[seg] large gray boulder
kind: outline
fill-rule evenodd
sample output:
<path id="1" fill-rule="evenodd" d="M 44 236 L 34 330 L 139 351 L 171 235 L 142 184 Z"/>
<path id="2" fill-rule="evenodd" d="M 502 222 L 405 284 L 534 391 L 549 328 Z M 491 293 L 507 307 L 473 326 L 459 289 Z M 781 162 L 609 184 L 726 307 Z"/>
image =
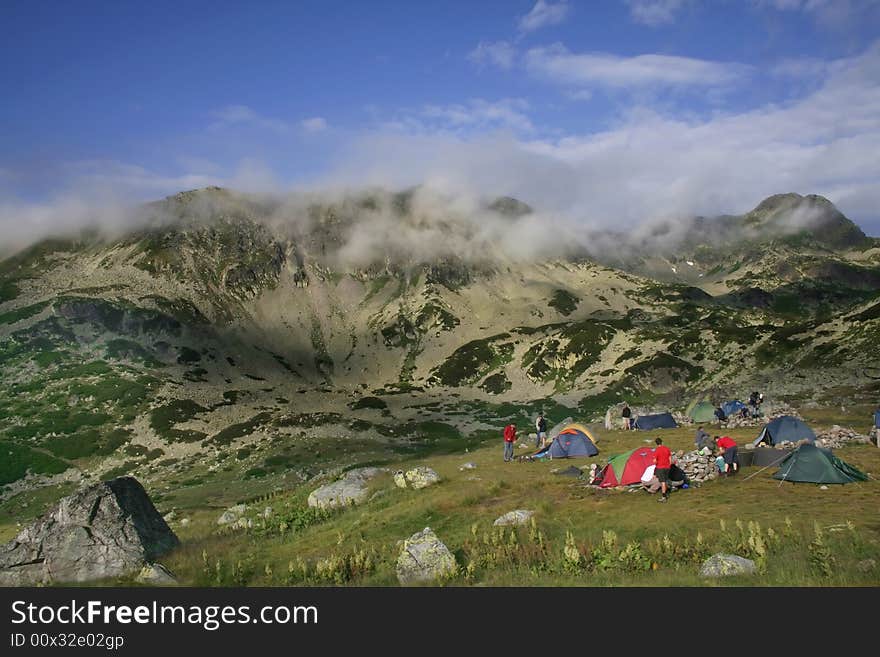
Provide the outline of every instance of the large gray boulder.
<path id="1" fill-rule="evenodd" d="M 368 493 L 368 482 L 375 477 L 388 470 L 383 468 L 367 467 L 349 471 L 340 479 L 317 489 L 308 496 L 308 505 L 313 508 L 330 509 L 358 504 L 366 500 Z"/>
<path id="2" fill-rule="evenodd" d="M 756 565 L 754 561 L 735 555 L 718 553 L 710 557 L 703 563 L 699 574 L 704 577 L 721 577 L 739 575 L 753 575 L 756 571 Z"/>
<path id="3" fill-rule="evenodd" d="M 455 574 L 457 567 L 454 556 L 430 528 L 426 527 L 423 531 L 415 534 L 403 542 L 396 566 L 396 571 L 399 582 L 403 585 L 422 582 L 435 582 Z"/>
<path id="4" fill-rule="evenodd" d="M 82 582 L 137 573 L 146 565 L 180 544 L 179 540 L 156 509 L 141 484 L 133 477 L 121 477 L 82 488 L 62 499 L 43 516 L 21 531 L 15 539 L 0 547 L 0 586 L 29 586 L 59 582 Z"/>
<path id="5" fill-rule="evenodd" d="M 394 475 L 394 481 L 397 486 L 401 488 L 410 487 L 414 489 L 421 489 L 441 481 L 439 474 L 431 468 L 424 466 L 419 466 L 406 471 L 397 471 Z"/>

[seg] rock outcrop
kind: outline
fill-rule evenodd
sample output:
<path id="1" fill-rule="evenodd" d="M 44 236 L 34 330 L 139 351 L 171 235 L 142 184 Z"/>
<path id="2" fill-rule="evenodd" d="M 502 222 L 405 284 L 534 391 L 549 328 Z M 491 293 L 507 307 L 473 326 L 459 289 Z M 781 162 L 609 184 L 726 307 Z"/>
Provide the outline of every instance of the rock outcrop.
<path id="1" fill-rule="evenodd" d="M 28 586 L 66 582 L 83 582 L 138 573 L 156 559 L 180 544 L 179 540 L 156 509 L 141 484 L 133 477 L 121 477 L 83 488 L 62 499 L 43 516 L 21 531 L 16 538 L 0 548 L 0 586 Z"/>

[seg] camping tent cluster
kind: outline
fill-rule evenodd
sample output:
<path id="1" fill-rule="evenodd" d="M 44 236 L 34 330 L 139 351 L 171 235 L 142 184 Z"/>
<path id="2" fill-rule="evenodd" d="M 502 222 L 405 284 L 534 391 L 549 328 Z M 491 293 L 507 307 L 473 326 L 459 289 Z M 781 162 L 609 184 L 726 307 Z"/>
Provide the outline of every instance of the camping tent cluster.
<path id="1" fill-rule="evenodd" d="M 830 450 L 817 447 L 813 444 L 816 439 L 814 431 L 802 421 L 792 416 L 782 416 L 768 423 L 751 445 L 756 446 L 763 442 L 774 447 L 782 443 L 800 443 L 795 450 L 765 450 L 769 452 L 778 453 L 768 465 L 781 465 L 774 477 L 782 481 L 830 484 L 842 484 L 868 480 L 867 476 L 856 468 L 833 455 Z M 597 434 L 583 424 L 572 422 L 572 418 L 567 418 L 548 432 L 549 443 L 533 454 L 532 458 L 550 458 L 591 457 L 599 454 Z M 645 474 L 653 467 L 656 447 L 639 447 L 611 457 L 595 478 L 595 482 L 602 488 L 625 486 L 644 483 Z M 639 416 L 637 425 L 639 429 L 673 427 L 678 426 L 669 413 Z M 644 419 L 642 426 L 638 425 Z"/>
<path id="2" fill-rule="evenodd" d="M 702 401 L 696 404 L 688 410 L 687 414 L 695 423 L 707 423 L 716 420 L 716 408 L 721 408 L 726 418 L 740 413 L 742 409 L 746 407 L 744 403 L 738 400 L 730 400 L 722 403 L 717 407 L 709 401 Z"/>

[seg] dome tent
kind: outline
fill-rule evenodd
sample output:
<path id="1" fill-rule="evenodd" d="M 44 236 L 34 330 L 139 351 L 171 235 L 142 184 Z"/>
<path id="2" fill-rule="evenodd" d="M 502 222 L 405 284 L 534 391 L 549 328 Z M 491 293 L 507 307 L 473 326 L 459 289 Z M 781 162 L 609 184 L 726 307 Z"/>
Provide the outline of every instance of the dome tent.
<path id="1" fill-rule="evenodd" d="M 604 488 L 641 483 L 641 479 L 647 468 L 654 464 L 655 448 L 641 447 L 610 458 L 607 465 L 603 468 L 600 474 L 601 482 L 599 486 Z"/>
<path id="2" fill-rule="evenodd" d="M 806 442 L 790 453 L 781 464 L 779 471 L 775 474 L 773 478 L 785 481 L 822 484 L 843 484 L 869 480 L 865 474 L 832 454 L 831 450 L 820 448 Z"/>
<path id="3" fill-rule="evenodd" d="M 665 428 L 677 428 L 678 426 L 671 414 L 667 412 L 650 415 L 640 415 L 636 418 L 635 427 L 640 430 L 649 430 Z"/>
<path id="4" fill-rule="evenodd" d="M 543 456 L 544 451 L 550 458 L 587 457 L 595 456 L 600 452 L 595 444 L 598 440 L 588 428 L 580 424 L 574 423 L 563 427 L 553 439 L 550 445 L 537 454 Z"/>
<path id="5" fill-rule="evenodd" d="M 802 421 L 792 416 L 781 416 L 768 423 L 763 429 L 758 437 L 753 441 L 752 445 L 756 446 L 765 441 L 769 445 L 776 445 L 783 442 L 797 442 L 803 440 L 814 442 L 816 438 L 815 434 L 812 429 Z"/>
<path id="6" fill-rule="evenodd" d="M 711 402 L 704 401 L 697 404 L 689 410 L 688 415 L 695 423 L 708 423 L 715 420 L 715 408 Z"/>

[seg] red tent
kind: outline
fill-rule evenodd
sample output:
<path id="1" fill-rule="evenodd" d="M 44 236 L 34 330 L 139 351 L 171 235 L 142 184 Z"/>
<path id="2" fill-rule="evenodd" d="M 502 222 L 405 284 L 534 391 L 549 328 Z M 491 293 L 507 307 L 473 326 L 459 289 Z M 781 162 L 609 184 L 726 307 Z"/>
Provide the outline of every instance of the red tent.
<path id="1" fill-rule="evenodd" d="M 642 447 L 610 458 L 608 464 L 602 469 L 600 487 L 614 487 L 641 483 L 641 478 L 647 468 L 654 464 L 654 456 L 655 448 Z"/>

